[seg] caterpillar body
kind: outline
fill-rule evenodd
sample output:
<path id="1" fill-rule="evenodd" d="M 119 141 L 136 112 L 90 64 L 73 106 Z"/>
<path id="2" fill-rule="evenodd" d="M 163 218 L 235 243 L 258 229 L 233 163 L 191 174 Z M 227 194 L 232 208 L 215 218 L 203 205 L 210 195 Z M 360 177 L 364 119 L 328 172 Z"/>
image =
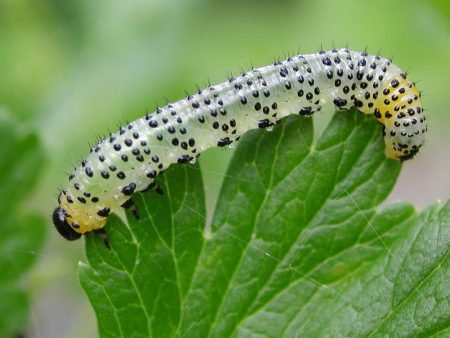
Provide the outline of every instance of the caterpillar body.
<path id="1" fill-rule="evenodd" d="M 70 240 L 78 239 L 83 234 L 103 228 L 109 214 L 122 206 L 135 192 L 145 190 L 154 183 L 155 177 L 173 163 L 186 163 L 192 161 L 203 151 L 211 147 L 229 145 L 250 129 L 270 127 L 280 119 L 291 114 L 310 116 L 326 103 L 331 102 L 340 110 L 355 106 L 364 114 L 373 114 L 382 125 L 387 157 L 399 160 L 411 159 L 424 143 L 424 134 L 427 130 L 419 91 L 407 75 L 388 59 L 375 55 L 343 49 L 333 50 L 308 55 L 297 55 L 264 67 L 253 69 L 218 85 L 210 86 L 186 98 L 159 108 L 154 112 L 128 124 L 93 147 L 89 156 L 74 171 L 69 177 L 69 186 L 61 192 L 58 198 L 59 205 L 53 213 L 53 221 L 56 228 L 63 237 Z"/>

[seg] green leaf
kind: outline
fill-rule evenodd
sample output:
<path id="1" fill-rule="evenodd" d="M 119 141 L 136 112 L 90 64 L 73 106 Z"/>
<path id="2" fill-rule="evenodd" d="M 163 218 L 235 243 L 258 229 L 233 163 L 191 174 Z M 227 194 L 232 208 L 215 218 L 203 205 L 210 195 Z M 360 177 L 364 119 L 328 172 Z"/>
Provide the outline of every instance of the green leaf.
<path id="1" fill-rule="evenodd" d="M 43 152 L 35 135 L 22 130 L 16 122 L 7 116 L 0 114 L 0 144 L 5 145 L 0 148 L 0 192 L 3 199 L 0 205 L 0 227 L 1 231 L 0 244 L 0 283 L 1 287 L 0 294 L 0 337 L 14 337 L 26 326 L 28 317 L 28 296 L 23 287 L 23 276 L 37 257 L 36 253 L 42 246 L 47 226 L 46 221 L 41 217 L 27 211 L 23 202 L 29 194 L 39 175 L 43 162 Z"/>
<path id="2" fill-rule="evenodd" d="M 87 263 L 80 263 L 80 280 L 97 314 L 100 336 L 109 337 L 299 337 L 444 335 L 450 333 L 449 241 L 450 205 L 440 208 L 437 204 L 420 213 L 406 202 L 379 207 L 393 187 L 401 167 L 399 162 L 386 159 L 380 124 L 356 111 L 338 112 L 317 141 L 313 139 L 312 120 L 294 116 L 279 123 L 272 132 L 257 130 L 248 132 L 241 140 L 229 167 L 210 227 L 205 226 L 205 203 L 199 167 L 173 166 L 158 180 L 166 194 L 162 198 L 153 193 L 137 194 L 134 198 L 141 216 L 139 222 L 127 213 L 127 225 L 114 215 L 106 227 L 113 247 L 109 251 L 97 236 L 86 237 Z"/>

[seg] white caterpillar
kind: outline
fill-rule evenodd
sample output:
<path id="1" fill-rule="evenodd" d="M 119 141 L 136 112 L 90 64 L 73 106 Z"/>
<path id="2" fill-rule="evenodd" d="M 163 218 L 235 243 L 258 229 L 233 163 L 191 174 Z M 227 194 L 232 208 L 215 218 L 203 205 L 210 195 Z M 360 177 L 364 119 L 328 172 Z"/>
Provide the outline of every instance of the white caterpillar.
<path id="1" fill-rule="evenodd" d="M 423 144 L 427 129 L 419 92 L 404 72 L 387 59 L 367 53 L 333 49 L 327 52 L 305 55 L 298 55 L 262 68 L 253 69 L 218 85 L 212 86 L 184 99 L 167 105 L 121 128 L 119 132 L 99 142 L 89 155 L 69 177 L 70 185 L 59 194 L 59 205 L 53 213 L 53 222 L 62 236 L 70 240 L 76 240 L 84 233 L 100 229 L 105 225 L 107 216 L 126 202 L 134 192 L 147 189 L 158 174 L 173 163 L 187 163 L 209 147 L 229 145 L 250 129 L 270 127 L 280 119 L 290 114 L 311 115 L 328 102 L 333 102 L 338 109 L 347 109 L 355 105 L 364 114 L 374 114 L 380 123 L 384 125 L 383 131 L 386 147 L 386 153 L 389 158 L 403 160 L 412 158 Z"/>

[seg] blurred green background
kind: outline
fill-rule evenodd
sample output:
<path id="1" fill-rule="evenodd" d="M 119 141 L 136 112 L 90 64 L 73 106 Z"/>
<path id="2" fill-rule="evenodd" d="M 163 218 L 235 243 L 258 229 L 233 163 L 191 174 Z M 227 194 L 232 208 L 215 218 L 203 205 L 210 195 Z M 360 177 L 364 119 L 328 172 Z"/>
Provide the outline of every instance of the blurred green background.
<path id="1" fill-rule="evenodd" d="M 84 259 L 82 242 L 68 243 L 61 239 L 51 227 L 50 217 L 58 191 L 67 181 L 66 173 L 88 153 L 88 145 L 125 121 L 136 119 L 159 104 L 179 99 L 210 81 L 216 83 L 251 66 L 262 66 L 291 54 L 315 52 L 319 49 L 345 46 L 391 57 L 418 82 L 428 116 L 429 132 L 426 146 L 416 159 L 405 164 L 399 181 L 390 199 L 404 199 L 422 207 L 438 199 L 447 200 L 450 196 L 450 115 L 448 109 L 450 70 L 450 2 L 442 0 L 363 1 L 359 0 L 278 0 L 139 0 L 131 1 L 109 0 L 0 0 L 0 113 L 14 119 L 22 130 L 38 134 L 46 155 L 35 165 L 44 166 L 35 186 L 30 188 L 20 206 L 24 212 L 32 211 L 46 218 L 48 229 L 44 248 L 39 251 L 26 251 L 38 261 L 20 280 L 20 285 L 31 294 L 28 322 L 23 324 L 27 337 L 97 337 L 95 317 L 78 283 L 77 262 Z M 207 152 L 201 160 L 209 200 L 213 202 L 232 150 L 215 149 Z M 325 124 L 334 109 L 330 106 L 315 117 L 319 126 Z M 10 201 L 3 193 L 0 204 L 7 206 Z"/>

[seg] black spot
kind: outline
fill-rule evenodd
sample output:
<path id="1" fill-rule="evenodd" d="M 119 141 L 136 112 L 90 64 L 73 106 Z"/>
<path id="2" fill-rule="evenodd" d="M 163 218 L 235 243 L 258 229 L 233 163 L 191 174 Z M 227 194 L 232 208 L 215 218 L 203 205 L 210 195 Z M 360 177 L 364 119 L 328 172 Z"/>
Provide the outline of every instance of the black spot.
<path id="1" fill-rule="evenodd" d="M 124 187 L 123 186 L 122 193 L 127 196 L 131 196 L 134 192 L 136 188 L 136 184 L 134 183 L 130 183 L 130 184 Z"/>
<path id="2" fill-rule="evenodd" d="M 355 106 L 359 108 L 361 108 L 363 106 L 363 102 L 360 100 L 355 98 L 354 101 Z"/>
<path id="3" fill-rule="evenodd" d="M 125 179 L 125 177 L 126 177 L 124 172 L 121 171 L 117 173 L 117 177 L 120 179 Z"/>
<path id="4" fill-rule="evenodd" d="M 339 97 L 336 97 L 333 102 L 334 102 L 335 105 L 340 108 L 346 105 L 347 105 L 347 100 L 343 99 Z"/>
<path id="5" fill-rule="evenodd" d="M 110 208 L 106 207 L 104 207 L 104 208 L 98 211 L 97 214 L 98 216 L 106 218 L 110 213 Z"/>
<path id="6" fill-rule="evenodd" d="M 86 167 L 85 170 L 86 175 L 90 177 L 93 177 L 93 172 L 91 168 L 90 167 Z"/>
<path id="7" fill-rule="evenodd" d="M 322 59 L 322 63 L 325 65 L 330 66 L 332 64 L 330 59 L 327 57 L 326 57 Z"/>
<path id="8" fill-rule="evenodd" d="M 108 179 L 109 177 L 109 173 L 105 170 L 101 170 L 101 175 L 104 179 Z"/>
<path id="9" fill-rule="evenodd" d="M 157 172 L 154 170 L 152 170 L 150 171 L 145 175 L 149 178 L 155 178 L 157 176 Z"/>

